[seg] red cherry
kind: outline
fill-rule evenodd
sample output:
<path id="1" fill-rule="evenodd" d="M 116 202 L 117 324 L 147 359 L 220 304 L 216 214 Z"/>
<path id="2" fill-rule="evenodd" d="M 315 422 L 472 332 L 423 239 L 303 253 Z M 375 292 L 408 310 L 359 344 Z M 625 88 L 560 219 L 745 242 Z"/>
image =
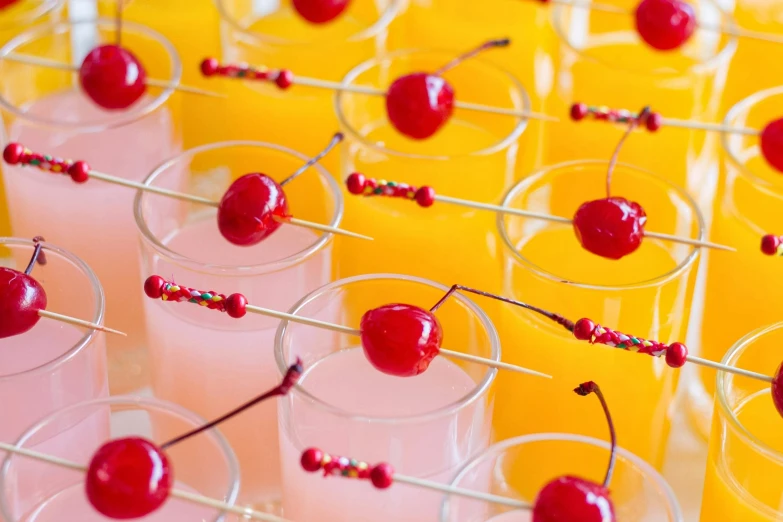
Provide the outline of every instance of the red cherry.
<path id="1" fill-rule="evenodd" d="M 113 44 L 106 44 L 93 49 L 85 58 L 81 65 L 79 72 L 80 84 L 87 95 L 99 106 L 105 109 L 114 110 L 128 108 L 142 96 L 146 89 L 146 73 L 138 59 L 129 51 Z"/>
<path id="2" fill-rule="evenodd" d="M 414 376 L 425 371 L 434 357 L 438 355 L 443 335 L 442 328 L 437 318 L 431 312 L 415 306 L 403 304 L 389 304 L 366 312 L 362 317 L 360 325 L 362 346 L 369 361 L 375 368 L 384 373 L 401 377 Z"/>
<path id="3" fill-rule="evenodd" d="M 696 17 L 692 6 L 682 0 L 641 0 L 635 12 L 636 29 L 642 39 L 653 48 L 664 51 L 671 50 L 681 47 L 692 35 L 696 26 Z"/>
<path id="4" fill-rule="evenodd" d="M 574 476 L 565 476 L 553 480 L 544 486 L 536 498 L 532 514 L 532 522 L 564 522 L 568 521 L 591 522 L 615 522 L 615 517 L 613 505 L 609 497 L 609 490 L 598 484 Z"/>
<path id="5" fill-rule="evenodd" d="M 220 202 L 217 215 L 219 231 L 231 243 L 242 246 L 255 245 L 274 232 L 281 224 L 273 219 L 274 215 L 282 218 L 289 217 L 285 194 L 281 186 L 267 175 L 259 173 L 250 173 L 239 178 L 230 185 Z"/>
<path id="6" fill-rule="evenodd" d="M 573 224 L 577 238 L 584 248 L 594 254 L 611 259 L 619 259 L 635 251 L 641 244 L 647 215 L 639 204 L 620 197 L 609 197 L 588 202 L 581 205 L 574 215 Z"/>
<path id="7" fill-rule="evenodd" d="M 781 363 L 774 375 L 771 387 L 771 394 L 775 406 L 780 415 L 783 416 L 783 363 Z"/>
<path id="8" fill-rule="evenodd" d="M 783 118 L 772 121 L 765 126 L 760 135 L 760 143 L 762 155 L 771 166 L 779 172 L 783 173 Z"/>
<path id="9" fill-rule="evenodd" d="M 399 78 L 392 83 L 388 90 L 386 98 L 386 107 L 389 119 L 392 124 L 400 133 L 414 139 L 420 140 L 428 138 L 434 134 L 446 123 L 453 113 L 454 105 L 454 91 L 448 82 L 441 77 L 425 73 L 413 73 Z"/>
<path id="10" fill-rule="evenodd" d="M 21 0 L 0 0 L 0 9 L 4 9 L 19 2 Z"/>
<path id="11" fill-rule="evenodd" d="M 350 0 L 293 0 L 293 6 L 299 15 L 307 21 L 314 24 L 322 24 L 331 21 L 341 14 L 348 6 Z"/>
<path id="12" fill-rule="evenodd" d="M 99 513 L 114 519 L 127 519 L 144 517 L 159 508 L 167 499 L 174 482 L 173 473 L 166 456 L 153 442 L 137 437 L 130 437 L 111 441 L 100 447 L 94 455 L 88 467 L 85 482 L 85 487 L 88 500 Z"/>
<path id="13" fill-rule="evenodd" d="M 37 311 L 46 309 L 47 303 L 47 296 L 42 286 L 32 277 L 24 273 L 5 267 L 0 267 L 0 339 L 24 333 L 31 329 L 40 319 Z"/>

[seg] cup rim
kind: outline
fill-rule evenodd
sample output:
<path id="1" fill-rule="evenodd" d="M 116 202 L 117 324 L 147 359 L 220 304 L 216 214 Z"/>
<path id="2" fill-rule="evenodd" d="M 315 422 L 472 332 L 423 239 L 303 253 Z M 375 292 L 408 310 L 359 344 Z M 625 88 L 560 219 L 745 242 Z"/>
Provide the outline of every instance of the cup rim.
<path id="1" fill-rule="evenodd" d="M 338 89 L 334 95 L 334 107 L 341 129 L 354 140 L 362 144 L 362 146 L 385 155 L 407 158 L 436 161 L 446 161 L 466 157 L 489 155 L 505 149 L 512 143 L 517 141 L 527 127 L 529 119 L 516 117 L 517 123 L 508 135 L 491 145 L 480 150 L 450 155 L 440 155 L 418 154 L 403 152 L 380 145 L 373 141 L 368 139 L 349 122 L 342 108 L 343 96 L 350 94 Z M 344 85 L 351 85 L 357 76 L 377 66 L 382 62 L 416 54 L 443 54 L 448 53 L 452 59 L 455 51 L 444 49 L 419 49 L 403 49 L 389 52 L 362 62 L 354 67 L 345 75 L 340 83 Z M 514 91 L 521 96 L 522 106 L 520 110 L 528 112 L 532 110 L 532 105 L 528 92 L 519 80 L 507 70 L 483 59 L 477 57 L 470 60 L 493 70 L 505 76 L 510 82 Z"/>
<path id="2" fill-rule="evenodd" d="M 35 20 L 64 7 L 66 0 L 42 0 L 38 5 L 29 11 L 23 13 L 19 16 L 14 17 L 9 21 L 0 22 L 0 29 L 7 29 L 16 26 L 25 26 L 30 25 L 35 22 Z"/>
<path id="3" fill-rule="evenodd" d="M 464 396 L 452 403 L 429 412 L 412 415 L 393 417 L 376 417 L 365 415 L 357 415 L 322 400 L 308 391 L 300 383 L 296 383 L 290 392 L 290 396 L 296 396 L 321 410 L 349 421 L 370 422 L 377 424 L 386 424 L 421 423 L 453 414 L 457 411 L 473 403 L 486 394 L 496 377 L 498 369 L 487 367 L 483 378 Z M 295 315 L 305 306 L 331 290 L 355 283 L 376 280 L 396 280 L 421 284 L 446 292 L 450 287 L 423 278 L 401 274 L 378 273 L 354 276 L 337 280 L 320 287 L 302 298 L 289 309 L 287 313 Z M 498 334 L 493 324 L 485 312 L 468 297 L 460 293 L 454 293 L 453 297 L 463 303 L 474 315 L 487 332 L 491 349 L 490 360 L 501 361 L 501 348 Z M 284 376 L 290 364 L 285 358 L 283 347 L 289 320 L 283 319 L 278 326 L 275 338 L 275 359 L 280 376 Z"/>
<path id="4" fill-rule="evenodd" d="M 475 455 L 461 467 L 449 484 L 453 486 L 459 486 L 459 483 L 470 470 L 492 455 L 503 453 L 514 447 L 529 443 L 549 441 L 558 441 L 582 443 L 603 448 L 610 452 L 611 445 L 608 441 L 571 433 L 538 433 L 519 436 L 496 443 Z M 680 522 L 684 521 L 682 511 L 673 490 L 664 477 L 647 462 L 624 448 L 617 446 L 617 455 L 630 462 L 636 468 L 642 471 L 644 475 L 649 476 L 659 487 L 663 495 L 667 499 L 671 514 L 674 518 L 672 522 Z M 441 502 L 440 515 L 441 522 L 448 522 L 449 510 L 451 495 L 447 493 Z"/>
<path id="5" fill-rule="evenodd" d="M 317 240 L 301 251 L 271 262 L 249 265 L 227 265 L 203 263 L 178 253 L 163 244 L 147 225 L 143 210 L 144 191 L 138 190 L 133 203 L 135 223 L 143 241 L 167 260 L 183 268 L 200 273 L 222 273 L 228 275 L 255 275 L 279 271 L 308 259 L 324 248 L 332 239 L 333 233 L 325 232 L 318 236 Z M 303 164 L 311 158 L 295 150 L 279 145 L 266 142 L 246 140 L 231 140 L 205 144 L 183 151 L 159 164 L 143 181 L 143 185 L 152 185 L 157 177 L 182 160 L 193 157 L 200 153 L 220 148 L 239 147 L 254 147 L 274 150 L 291 156 L 302 161 Z M 344 211 L 343 196 L 339 185 L 332 175 L 319 163 L 309 167 L 316 170 L 332 192 L 335 209 L 329 225 L 335 227 L 341 222 Z"/>
<path id="6" fill-rule="evenodd" d="M 95 311 L 90 321 L 96 324 L 102 324 L 105 316 L 105 294 L 97 276 L 83 260 L 69 251 L 45 241 L 41 241 L 44 251 L 53 253 L 71 263 L 86 276 L 90 284 L 95 302 Z M 65 364 L 91 345 L 100 332 L 89 328 L 78 342 L 69 349 L 57 357 L 37 367 L 7 375 L 0 375 L 0 383 L 23 377 L 32 376 L 46 372 L 51 372 Z M 10 245 L 18 247 L 27 247 L 34 248 L 34 241 L 11 237 L 0 237 L 0 245 Z M 41 320 L 50 320 L 43 317 Z"/>
<path id="7" fill-rule="evenodd" d="M 743 163 L 732 146 L 729 141 L 731 137 L 729 133 L 721 132 L 721 144 L 729 160 L 739 171 L 748 180 L 757 185 L 767 192 L 773 192 L 779 197 L 783 197 L 783 189 L 758 176 Z M 734 104 L 729 110 L 723 120 L 723 125 L 732 126 L 732 121 L 742 112 L 761 101 L 770 97 L 783 94 L 783 86 L 779 86 L 758 91 Z"/>
<path id="8" fill-rule="evenodd" d="M 55 418 L 79 409 L 105 405 L 119 405 L 136 406 L 140 409 L 154 409 L 163 410 L 192 422 L 194 426 L 206 424 L 206 420 L 193 412 L 172 402 L 151 397 L 122 395 L 107 397 L 76 403 L 59 410 L 53 411 L 26 429 L 19 437 L 13 445 L 18 448 L 24 448 L 24 444 L 33 436 Z M 230 481 L 229 488 L 224 498 L 227 504 L 234 505 L 238 497 L 240 484 L 238 459 L 220 430 L 208 430 L 208 436 L 214 437 L 220 451 L 226 459 Z M 14 454 L 9 453 L 4 457 L 0 471 L 0 491 L 4 482 Z M 0 512 L 9 522 L 16 519 L 9 517 L 6 505 L 6 495 L 0 494 Z M 211 522 L 223 522 L 226 516 L 226 512 L 221 512 Z"/>
<path id="9" fill-rule="evenodd" d="M 249 30 L 241 25 L 228 11 L 225 5 L 225 0 L 214 0 L 221 21 L 227 23 L 232 29 L 243 35 L 242 41 L 254 45 L 268 45 L 298 47 L 318 44 L 319 41 L 308 40 L 299 41 L 271 36 Z M 381 15 L 373 24 L 346 38 L 344 42 L 355 42 L 377 36 L 380 32 L 387 28 L 401 10 L 404 0 L 390 0 L 389 4 Z"/>
<path id="10" fill-rule="evenodd" d="M 556 4 L 553 8 L 551 22 L 559 42 L 565 45 L 573 52 L 577 54 L 580 58 L 613 70 L 658 78 L 668 78 L 679 77 L 690 72 L 699 73 L 710 70 L 716 66 L 723 60 L 734 54 L 738 44 L 736 36 L 729 35 L 725 44 L 720 50 L 706 60 L 700 61 L 684 70 L 670 71 L 630 71 L 624 67 L 619 67 L 606 60 L 588 55 L 574 46 L 570 37 L 562 29 L 560 22 L 564 11 L 571 6 Z M 736 23 L 732 15 L 723 8 L 714 0 L 708 0 L 712 7 L 718 11 L 729 28 L 736 31 Z"/>
<path id="11" fill-rule="evenodd" d="M 689 254 L 674 268 L 664 274 L 643 281 L 619 285 L 600 285 L 575 281 L 567 281 L 572 286 L 580 288 L 607 291 L 618 291 L 659 286 L 678 277 L 693 264 L 699 258 L 699 248 L 691 245 Z M 530 184 L 554 171 L 581 166 L 609 165 L 609 160 L 575 160 L 543 167 L 535 171 L 516 183 L 504 196 L 501 205 L 511 208 L 510 201 L 517 197 Z M 697 240 L 703 240 L 705 231 L 704 219 L 697 204 L 687 192 L 670 181 L 649 171 L 624 162 L 616 162 L 616 168 L 628 169 L 668 186 L 679 194 L 693 210 L 698 228 Z M 545 270 L 522 255 L 513 244 L 504 224 L 505 214 L 498 213 L 496 223 L 506 251 L 510 251 L 516 261 L 538 276 L 556 282 L 563 282 L 564 278 Z"/>
<path id="12" fill-rule="evenodd" d="M 164 105 L 174 92 L 174 88 L 180 83 L 182 74 L 182 64 L 175 48 L 164 36 L 150 28 L 137 23 L 128 21 L 123 23 L 123 31 L 129 30 L 156 41 L 165 49 L 169 57 L 171 68 L 171 76 L 165 88 L 156 96 L 150 96 L 147 103 L 136 104 L 128 110 L 122 111 L 122 116 L 105 123 L 95 122 L 78 123 L 64 122 L 53 119 L 30 116 L 16 105 L 10 102 L 0 93 L 0 108 L 26 123 L 38 126 L 66 129 L 83 133 L 94 133 L 124 126 L 152 113 Z M 115 21 L 102 17 L 96 18 L 64 21 L 33 27 L 19 34 L 0 47 L 0 60 L 2 60 L 20 46 L 52 34 L 62 35 L 79 26 L 94 26 L 98 28 L 115 27 Z"/>
<path id="13" fill-rule="evenodd" d="M 727 372 L 718 371 L 716 378 L 716 391 L 717 403 L 722 411 L 723 417 L 732 431 L 754 450 L 783 466 L 783 453 L 770 448 L 749 431 L 740 421 L 729 406 L 726 390 L 729 385 L 727 381 L 732 376 Z M 754 330 L 736 342 L 723 357 L 721 363 L 730 366 L 735 366 L 736 360 L 742 352 L 760 338 L 769 333 L 783 328 L 783 321 Z"/>

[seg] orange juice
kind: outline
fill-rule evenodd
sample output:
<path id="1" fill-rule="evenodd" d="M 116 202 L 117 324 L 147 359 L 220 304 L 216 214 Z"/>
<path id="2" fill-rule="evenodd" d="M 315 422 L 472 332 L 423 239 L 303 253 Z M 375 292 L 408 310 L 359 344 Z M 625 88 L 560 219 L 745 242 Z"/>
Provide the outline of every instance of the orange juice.
<path id="1" fill-rule="evenodd" d="M 781 419 L 770 396 L 769 383 L 722 372 L 718 378 L 718 391 L 715 404 L 715 412 L 710 440 L 705 485 L 701 511 L 701 522 L 769 522 L 783 518 L 781 503 L 781 481 L 783 477 L 783 436 L 779 428 Z M 783 339 L 783 324 L 778 323 L 748 335 L 735 345 L 723 360 L 726 364 L 770 375 L 780 362 L 780 344 Z"/>
<path id="2" fill-rule="evenodd" d="M 199 64 L 205 57 L 218 55 L 220 50 L 219 35 L 219 16 L 213 0 L 124 0 L 123 19 L 144 25 L 164 35 L 174 46 L 182 64 L 182 84 L 219 93 L 221 86 L 201 76 Z M 222 116 L 227 101 L 195 94 L 178 94 L 182 99 L 182 114 L 178 116 L 178 125 L 182 125 L 185 148 L 223 139 Z M 98 10 L 101 17 L 116 18 L 117 0 L 98 0 Z M 166 56 L 161 56 L 159 60 L 165 60 Z"/>
<path id="3" fill-rule="evenodd" d="M 783 176 L 769 166 L 759 153 L 758 137 L 733 134 L 723 136 L 722 164 L 719 193 L 710 234 L 713 241 L 736 247 L 737 253 L 710 252 L 707 259 L 706 288 L 701 334 L 701 352 L 704 357 L 719 361 L 732 344 L 747 332 L 779 319 L 779 292 L 772 282 L 779 278 L 780 258 L 766 256 L 759 250 L 762 236 L 768 233 L 780 234 L 782 224 L 778 218 L 783 199 Z M 772 119 L 783 116 L 783 87 L 757 93 L 736 105 L 728 114 L 725 121 L 729 125 L 759 129 Z M 701 381 L 708 394 L 695 393 L 693 404 L 696 414 L 695 419 L 703 434 L 708 432 L 711 398 L 714 389 L 715 375 L 714 370 L 700 369 Z"/>
<path id="4" fill-rule="evenodd" d="M 769 67 L 765 64 L 779 63 L 783 56 L 783 46 L 779 43 L 771 43 L 742 38 L 738 42 L 736 54 L 732 60 L 726 84 L 724 98 L 726 110 L 739 101 L 759 90 L 774 87 L 783 84 L 783 72 L 777 67 Z M 723 0 L 733 8 L 733 15 L 738 26 L 747 30 L 768 34 L 778 39 L 783 32 L 783 4 L 774 0 L 741 0 L 731 1 Z"/>
<path id="5" fill-rule="evenodd" d="M 595 437 L 606 437 L 606 422 L 602 415 L 584 416 L 584 400 L 570 391 L 581 382 L 592 380 L 600 384 L 605 394 L 624 398 L 611 404 L 612 414 L 623 446 L 658 468 L 662 464 L 678 374 L 658 358 L 576 340 L 564 327 L 520 307 L 503 306 L 499 331 L 504 344 L 503 360 L 552 374 L 554 380 L 528 379 L 522 384 L 516 375 L 499 375 L 494 427 L 499 440 L 526 433 L 553 432 L 577 433 Z M 640 337 L 671 343 L 685 338 L 699 252 L 688 246 L 645 238 L 637 251 L 619 260 L 605 259 L 585 251 L 577 241 L 571 225 L 511 216 L 497 219 L 504 243 L 504 295 L 560 314 L 574 321 L 584 317 L 615 330 Z M 507 206 L 570 218 L 582 203 L 605 196 L 606 161 L 586 161 L 562 164 L 538 171 L 518 184 L 504 200 Z M 642 205 L 648 215 L 647 230 L 697 238 L 702 233 L 703 221 L 692 199 L 668 181 L 633 167 L 620 164 L 613 174 L 612 195 L 625 197 Z"/>
<path id="6" fill-rule="evenodd" d="M 394 20 L 399 8 L 400 0 L 373 2 L 355 2 L 333 22 L 316 26 L 303 21 L 292 8 L 290 0 L 282 1 L 277 9 L 270 11 L 253 10 L 249 2 L 236 0 L 217 0 L 221 14 L 222 60 L 231 63 L 244 62 L 257 66 L 290 69 L 295 75 L 338 81 L 354 66 L 384 51 L 389 24 Z M 214 78 L 211 82 L 222 83 L 229 97 L 226 113 L 222 115 L 227 138 L 260 140 L 280 144 L 308 154 L 318 152 L 339 126 L 335 116 L 333 91 L 293 85 L 283 92 L 273 84 L 240 80 Z M 337 171 L 338 161 L 336 155 L 325 158 L 323 164 L 332 171 Z"/>
<path id="7" fill-rule="evenodd" d="M 647 106 L 665 117 L 715 121 L 719 113 L 723 82 L 736 42 L 717 33 L 698 31 L 682 49 L 670 52 L 656 51 L 643 43 L 636 32 L 632 16 L 593 11 L 565 6 L 553 6 L 553 22 L 560 39 L 555 62 L 556 93 L 548 99 L 547 113 L 568 120 L 569 108 L 574 102 L 625 109 L 636 112 Z M 713 167 L 718 139 L 703 132 L 664 127 L 655 133 L 640 130 L 624 147 L 623 157 L 633 164 L 659 174 L 688 190 L 704 208 L 708 208 L 714 193 L 714 176 Z M 593 121 L 567 122 L 546 124 L 545 137 L 547 144 L 545 159 L 547 164 L 589 158 L 609 158 L 622 131 L 605 122 Z M 696 11 L 698 19 L 727 23 L 730 19 L 709 2 L 702 2 Z M 637 2 L 615 0 L 607 3 L 629 8 Z"/>
<path id="8" fill-rule="evenodd" d="M 498 204 L 503 193 L 513 182 L 515 171 L 527 170 L 525 122 L 516 118 L 457 109 L 451 119 L 432 138 L 416 141 L 402 135 L 388 123 L 384 98 L 344 93 L 337 97 L 338 116 L 347 141 L 342 150 L 341 178 L 345 179 L 351 172 L 360 172 L 367 177 L 419 186 L 430 185 L 438 194 Z M 343 241 L 335 261 L 340 277 L 371 272 L 393 272 L 425 277 L 450 286 L 457 283 L 496 293 L 500 291 L 499 243 L 494 225 L 494 213 L 436 202 L 430 208 L 421 208 L 414 200 L 376 196 L 368 197 L 346 194 L 345 227 L 374 237 L 373 244 Z M 523 109 L 529 106 L 525 92 L 517 81 L 502 69 L 477 59 L 470 59 L 445 73 L 444 77 L 454 87 L 457 99 Z M 346 83 L 386 88 L 396 77 L 415 71 L 435 70 L 453 58 L 458 53 L 414 51 L 392 53 L 389 57 L 365 62 L 346 77 Z M 491 310 L 495 303 L 482 301 L 481 307 Z M 475 82 L 476 77 L 484 78 L 486 82 Z"/>

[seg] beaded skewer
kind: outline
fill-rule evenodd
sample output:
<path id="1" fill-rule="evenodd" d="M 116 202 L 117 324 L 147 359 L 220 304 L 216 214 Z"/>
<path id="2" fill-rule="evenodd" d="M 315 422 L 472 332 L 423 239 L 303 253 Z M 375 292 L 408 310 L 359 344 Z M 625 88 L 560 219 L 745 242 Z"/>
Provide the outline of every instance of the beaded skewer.
<path id="1" fill-rule="evenodd" d="M 122 186 L 194 203 L 206 205 L 216 208 L 220 207 L 220 202 L 205 198 L 129 180 L 116 176 L 92 170 L 87 162 L 59 158 L 31 151 L 19 143 L 8 143 L 3 152 L 3 158 L 9 165 L 32 166 L 56 174 L 69 175 L 75 183 L 83 183 L 92 178 Z M 283 223 L 365 240 L 373 240 L 370 237 L 335 227 L 312 222 L 288 216 L 284 218 L 277 216 L 273 216 L 276 221 Z M 313 165 L 328 151 L 341 141 L 343 135 L 338 133 L 323 152 L 311 159 L 294 173 L 280 183 L 286 184 Z"/>
<path id="2" fill-rule="evenodd" d="M 154 275 L 147 278 L 144 284 L 144 291 L 149 298 L 158 299 L 169 302 L 187 302 L 225 313 L 233 318 L 242 318 L 249 312 L 356 336 L 363 337 L 363 331 L 355 328 L 320 320 L 282 312 L 249 304 L 245 296 L 240 293 L 226 295 L 211 291 L 203 291 L 170 282 L 159 276 Z M 494 368 L 547 378 L 552 378 L 549 375 L 515 365 L 438 347 L 438 353 L 451 358 L 480 364 Z M 433 313 L 442 304 L 444 299 L 453 293 L 458 288 L 456 284 L 432 309 Z"/>
<path id="3" fill-rule="evenodd" d="M 379 196 L 404 199 L 414 201 L 423 208 L 429 208 L 435 201 L 499 213 L 507 214 L 568 224 L 573 224 L 572 219 L 497 205 L 478 202 L 437 194 L 431 186 L 416 187 L 403 183 L 368 178 L 360 173 L 353 173 L 346 178 L 345 185 L 351 194 L 368 197 Z M 735 248 L 706 241 L 653 232 L 644 231 L 644 235 L 648 237 L 700 247 L 736 252 Z"/>

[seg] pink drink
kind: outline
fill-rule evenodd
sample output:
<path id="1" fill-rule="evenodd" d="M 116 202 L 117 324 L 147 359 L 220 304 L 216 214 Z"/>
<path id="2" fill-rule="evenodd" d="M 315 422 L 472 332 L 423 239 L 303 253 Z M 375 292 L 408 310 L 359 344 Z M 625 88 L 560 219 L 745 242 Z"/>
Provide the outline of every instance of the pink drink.
<path id="1" fill-rule="evenodd" d="M 330 454 L 373 463 L 389 462 L 398 473 L 448 483 L 460 466 L 488 445 L 491 425 L 491 384 L 496 372 L 479 365 L 459 365 L 438 355 L 425 372 L 415 377 L 402 378 L 383 374 L 369 364 L 355 337 L 285 321 L 278 332 L 276 355 L 280 371 L 296 356 L 303 360 L 306 372 L 298 387 L 280 402 L 280 448 L 283 465 L 283 517 L 292 520 L 316 520 L 320 522 L 387 521 L 429 522 L 436 519 L 442 494 L 398 483 L 383 491 L 374 489 L 369 481 L 304 472 L 299 463 L 303 451 L 312 446 Z M 302 299 L 292 312 L 299 315 L 356 327 L 363 311 L 388 303 L 400 302 L 430 307 L 446 290 L 425 280 L 393 275 L 369 275 L 337 281 Z M 473 304 L 458 293 L 436 312 L 445 332 L 444 346 L 454 350 L 492 358 L 498 356 L 496 335 L 487 317 Z"/>
<path id="2" fill-rule="evenodd" d="M 32 329 L 22 334 L 0 340 L 0 441 L 12 442 L 35 421 L 52 412 L 78 402 L 107 396 L 108 388 L 105 354 L 105 334 L 88 330 L 42 317 Z M 43 250 L 47 259 L 46 266 L 37 265 L 30 274 L 44 286 L 48 300 L 47 310 L 95 322 L 101 323 L 103 318 L 103 292 L 94 275 L 83 262 L 71 254 L 56 247 L 47 245 Z M 33 242 L 16 239 L 0 239 L 0 254 L 3 264 L 23 272 L 33 251 Z"/>
<path id="3" fill-rule="evenodd" d="M 67 175 L 43 171 L 33 167 L 13 167 L 3 165 L 4 180 L 12 231 L 16 237 L 42 236 L 83 255 L 103 283 L 106 294 L 106 324 L 127 333 L 128 337 L 113 336 L 108 342 L 112 390 L 116 393 L 127 392 L 147 384 L 145 378 L 143 311 L 141 306 L 138 247 L 135 235 L 132 208 L 135 190 L 96 180 L 77 185 Z M 17 64 L 14 69 L 4 65 L 3 77 L 19 79 L 11 84 L 21 92 L 4 93 L 5 101 L 15 108 L 8 121 L 7 140 L 21 143 L 33 151 L 65 159 L 84 160 L 95 170 L 130 180 L 141 181 L 150 170 L 180 149 L 172 114 L 166 102 L 167 92 L 157 98 L 160 90 L 147 94 L 128 110 L 107 112 L 93 104 L 73 81 L 78 77 L 64 73 L 52 78 L 38 75 L 53 74 L 50 70 Z M 40 51 L 50 38 L 54 55 L 44 57 L 58 60 L 67 41 L 39 30 L 19 43 L 18 39 L 9 44 L 14 52 L 30 52 L 27 47 Z M 130 25 L 126 44 L 132 51 L 134 43 L 144 46 L 145 50 L 165 53 L 166 42 L 150 44 L 156 35 L 136 32 L 145 30 Z M 140 52 L 139 60 L 149 62 L 152 58 Z M 169 77 L 160 71 L 149 72 L 163 78 Z M 161 63 L 166 59 L 158 57 L 156 62 Z M 176 55 L 170 58 L 176 66 Z"/>
<path id="4" fill-rule="evenodd" d="M 490 518 L 485 522 L 531 522 L 532 518 L 532 514 L 528 511 L 516 510 L 517 511 L 512 511 Z"/>
<path id="5" fill-rule="evenodd" d="M 136 200 L 136 216 L 143 243 L 143 278 L 156 274 L 188 287 L 227 295 L 240 291 L 250 304 L 281 311 L 289 309 L 300 297 L 329 282 L 332 276 L 332 238 L 297 226 L 283 225 L 263 242 L 249 247 L 234 246 L 221 236 L 216 224 L 216 209 L 174 200 L 147 193 Z M 179 404 L 206 418 L 215 418 L 279 384 L 280 379 L 274 360 L 274 339 L 279 320 L 251 313 L 239 319 L 189 303 L 174 303 L 145 299 L 144 307 L 147 319 L 153 386 L 156 396 Z M 234 178 L 249 172 L 263 172 L 280 181 L 308 159 L 288 149 L 258 142 L 225 142 L 189 150 L 167 162 L 149 176 L 147 184 L 185 191 L 218 200 Z M 281 493 L 276 401 L 266 402 L 220 426 L 242 463 L 242 503 L 273 511 Z M 317 165 L 284 187 L 291 211 L 298 218 L 338 226 L 343 206 L 338 185 L 325 170 Z"/>
<path id="6" fill-rule="evenodd" d="M 174 405 L 152 399 L 116 397 L 78 404 L 49 416 L 28 430 L 19 441 L 19 446 L 86 465 L 96 450 L 108 440 L 126 436 L 141 436 L 158 444 L 203 424 L 204 420 Z M 0 507 L 8 522 L 95 522 L 112 520 L 97 513 L 88 502 L 84 489 L 84 473 L 15 455 L 10 457 L 0 479 Z M 171 448 L 166 451 L 176 479 L 176 487 L 233 503 L 238 489 L 236 459 L 222 436 L 213 431 L 200 434 Z M 216 509 L 171 498 L 158 511 L 137 520 L 145 522 L 215 522 L 223 520 Z"/>

